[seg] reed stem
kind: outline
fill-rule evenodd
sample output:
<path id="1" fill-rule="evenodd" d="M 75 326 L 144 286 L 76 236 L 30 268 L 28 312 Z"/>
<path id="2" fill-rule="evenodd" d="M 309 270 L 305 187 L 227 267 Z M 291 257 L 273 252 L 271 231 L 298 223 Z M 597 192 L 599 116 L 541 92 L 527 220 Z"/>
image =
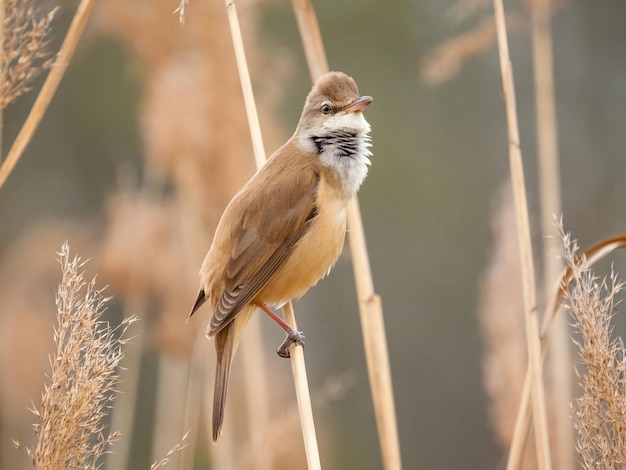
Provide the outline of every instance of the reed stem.
<path id="1" fill-rule="evenodd" d="M 58 87 L 75 51 L 94 4 L 94 0 L 81 0 L 55 61 L 24 123 L 0 168 L 0 188 L 1 188 L 19 160 L 39 125 Z"/>
<path id="2" fill-rule="evenodd" d="M 225 1 L 243 94 L 253 145 L 255 160 L 258 168 L 262 167 L 266 160 L 260 127 L 248 68 L 235 4 L 234 0 Z M 294 344 L 290 349 L 290 354 L 302 430 L 308 466 L 309 470 L 316 470 L 321 468 L 319 453 L 313 418 L 310 395 L 302 346 Z M 292 303 L 288 302 L 283 309 L 285 320 L 295 328 L 296 326 Z"/>
<path id="3" fill-rule="evenodd" d="M 524 177 L 518 125 L 513 74 L 509 51 L 504 11 L 502 0 L 494 0 L 495 17 L 504 96 L 508 127 L 510 170 L 514 196 L 522 275 L 523 305 L 525 316 L 527 342 L 531 380 L 534 426 L 537 450 L 538 468 L 542 470 L 549 470 L 551 466 L 550 452 L 543 381 L 541 354 L 536 298 L 535 275 Z"/>
<path id="4" fill-rule="evenodd" d="M 352 256 L 355 280 L 370 384 L 373 400 L 383 464 L 386 470 L 401 470 L 401 457 L 391 375 L 381 298 L 375 293 L 358 200 L 355 196 L 350 202 L 348 208 L 348 222 L 349 242 Z M 313 83 L 321 75 L 329 70 L 321 35 L 313 6 L 309 0 L 293 0 L 292 3 L 299 28 L 311 76 Z"/>
<path id="5" fill-rule="evenodd" d="M 543 245 L 543 292 L 547 294 L 551 291 L 563 268 L 561 260 L 557 255 L 560 248 L 560 242 L 554 218 L 562 214 L 556 113 L 555 106 L 551 27 L 551 16 L 552 8 L 550 0 L 532 0 L 531 9 L 536 108 L 536 116 L 540 193 L 541 203 L 541 222 Z M 549 407 L 553 433 L 553 457 L 558 468 L 566 470 L 575 468 L 574 450 L 575 446 L 574 429 L 570 414 L 570 404 L 573 400 L 572 391 L 572 376 L 574 369 L 572 361 L 569 327 L 566 317 L 558 314 L 549 334 L 548 349 L 548 365 L 551 394 Z"/>

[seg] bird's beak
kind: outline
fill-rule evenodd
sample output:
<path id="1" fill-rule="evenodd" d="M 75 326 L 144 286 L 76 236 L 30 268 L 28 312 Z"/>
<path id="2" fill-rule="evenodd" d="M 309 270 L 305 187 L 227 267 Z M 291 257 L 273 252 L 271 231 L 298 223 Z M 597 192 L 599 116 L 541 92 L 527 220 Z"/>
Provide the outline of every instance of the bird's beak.
<path id="1" fill-rule="evenodd" d="M 370 96 L 362 96 L 354 100 L 351 104 L 350 104 L 341 109 L 341 112 L 346 113 L 355 113 L 362 112 L 374 99 Z"/>

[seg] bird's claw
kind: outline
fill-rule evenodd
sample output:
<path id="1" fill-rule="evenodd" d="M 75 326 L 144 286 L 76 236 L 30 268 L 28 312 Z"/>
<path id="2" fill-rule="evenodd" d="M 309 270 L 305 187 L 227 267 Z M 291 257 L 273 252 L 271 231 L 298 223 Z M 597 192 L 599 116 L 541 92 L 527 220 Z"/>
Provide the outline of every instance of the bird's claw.
<path id="1" fill-rule="evenodd" d="M 290 358 L 290 353 L 289 348 L 291 344 L 295 343 L 303 347 L 305 343 L 305 337 L 303 333 L 299 331 L 293 330 L 287 333 L 287 337 L 276 351 L 279 356 L 283 358 Z"/>

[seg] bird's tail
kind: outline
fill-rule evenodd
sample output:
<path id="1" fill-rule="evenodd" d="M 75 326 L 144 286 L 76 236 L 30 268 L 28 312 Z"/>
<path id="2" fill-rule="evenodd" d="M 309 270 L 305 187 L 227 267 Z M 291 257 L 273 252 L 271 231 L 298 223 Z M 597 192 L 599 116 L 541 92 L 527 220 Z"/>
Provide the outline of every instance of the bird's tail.
<path id="1" fill-rule="evenodd" d="M 217 441 L 221 433 L 224 418 L 224 414 L 229 380 L 232 361 L 235 349 L 235 333 L 234 322 L 231 323 L 215 335 L 215 344 L 217 355 L 217 360 L 214 391 L 212 426 L 212 434 L 213 442 Z"/>

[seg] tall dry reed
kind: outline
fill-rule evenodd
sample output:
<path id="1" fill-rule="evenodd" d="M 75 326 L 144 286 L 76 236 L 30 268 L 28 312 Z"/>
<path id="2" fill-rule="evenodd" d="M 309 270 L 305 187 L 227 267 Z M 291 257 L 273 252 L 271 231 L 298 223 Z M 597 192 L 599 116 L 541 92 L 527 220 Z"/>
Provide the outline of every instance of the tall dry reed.
<path id="1" fill-rule="evenodd" d="M 559 242 L 554 217 L 562 213 L 555 89 L 554 80 L 552 35 L 551 31 L 553 0 L 533 0 L 529 2 L 531 18 L 531 33 L 533 50 L 536 114 L 537 148 L 538 152 L 541 226 L 543 251 L 543 292 L 549 293 L 563 270 L 561 259 L 556 255 L 559 251 Z M 570 331 L 565 315 L 558 315 L 554 324 L 549 333 L 548 349 L 547 380 L 549 391 L 547 395 L 553 464 L 559 470 L 573 470 L 575 466 L 574 455 L 574 433 L 569 414 L 570 410 L 569 405 L 573 395 L 573 361 L 569 339 Z"/>
<path id="2" fill-rule="evenodd" d="M 172 379 L 178 373 L 165 365 L 173 355 L 182 369 L 190 359 L 197 341 L 207 341 L 202 335 L 197 335 L 207 317 L 197 314 L 188 325 L 182 321 L 198 286 L 197 271 L 208 248 L 219 217 L 229 200 L 254 172 L 254 164 L 235 60 L 228 40 L 229 34 L 223 3 L 193 2 L 182 27 L 172 15 L 173 6 L 168 2 L 107 0 L 96 13 L 97 27 L 100 32 L 116 36 L 128 48 L 144 87 L 139 112 L 146 171 L 170 190 L 154 194 L 140 205 L 141 196 L 132 190 L 111 198 L 107 236 L 103 246 L 112 283 L 126 299 L 139 296 L 152 306 L 145 313 L 151 316 L 148 344 L 161 354 L 162 370 L 174 373 L 159 383 L 172 382 L 184 391 L 185 386 Z M 234 430 L 242 443 L 248 434 L 262 439 L 268 416 L 268 402 L 260 390 L 266 390 L 263 361 L 270 353 L 256 347 L 250 355 L 245 353 L 252 343 L 261 344 L 257 332 L 257 341 L 246 341 L 242 346 L 242 356 L 253 358 L 243 363 L 250 385 L 242 388 L 249 392 L 244 404 L 236 405 L 236 392 L 230 398 L 232 412 L 226 417 L 235 423 L 234 429 L 226 422 L 226 431 L 218 446 L 212 446 L 211 453 L 216 464 L 234 460 L 237 445 L 229 457 L 227 441 Z M 205 371 L 193 358 L 186 413 L 182 407 L 168 410 L 182 414 L 167 424 L 156 424 L 158 433 L 176 433 L 172 421 L 194 420 L 202 414 L 202 395 L 193 390 L 205 381 L 194 375 Z M 259 109 L 262 116 L 266 140 L 272 148 L 276 147 L 280 133 L 272 108 L 260 92 Z M 257 25 L 256 2 L 247 2 L 243 27 L 254 36 Z M 253 67 L 275 63 L 271 56 L 260 61 L 261 51 L 252 44 L 248 51 Z M 190 446 L 197 441 L 205 445 L 197 428 L 191 435 Z M 156 437 L 154 442 L 170 442 L 171 436 Z M 179 13 L 184 14 L 185 2 L 181 2 Z M 235 368 L 234 381 L 243 369 Z M 267 77 L 277 78 L 274 72 L 268 70 Z M 139 226 L 137 220 L 147 220 L 147 225 Z M 193 465 L 192 459 L 186 457 L 186 465 Z M 162 409 L 156 415 L 166 416 Z"/>
<path id="3" fill-rule="evenodd" d="M 543 380 L 543 373 L 536 292 L 535 275 L 524 174 L 518 122 L 512 63 L 510 58 L 504 9 L 502 0 L 494 0 L 495 19 L 502 81 L 507 122 L 510 171 L 515 207 L 517 229 L 518 233 L 524 315 L 526 328 L 526 336 L 531 378 L 532 404 L 538 468 L 547 470 L 551 468 L 551 462 Z"/>
<path id="4" fill-rule="evenodd" d="M 2 187 L 20 159 L 39 125 L 61 81 L 75 51 L 94 4 L 93 0 L 81 0 L 62 45 L 57 55 L 50 72 L 38 94 L 26 120 L 22 126 L 5 159 L 0 166 L 0 188 Z"/>
<path id="5" fill-rule="evenodd" d="M 388 470 L 400 470 L 402 466 L 394 397 L 383 310 L 381 297 L 375 291 L 364 230 L 357 195 L 348 204 L 347 215 L 348 240 L 351 252 L 365 353 L 382 458 L 384 468 Z M 330 71 L 319 26 L 313 5 L 309 0 L 293 0 L 292 2 L 311 78 L 314 83 L 319 76 Z"/>
<path id="6" fill-rule="evenodd" d="M 62 278 L 56 295 L 57 319 L 54 335 L 55 351 L 50 360 L 52 370 L 44 390 L 39 407 L 32 410 L 40 422 L 35 425 L 37 444 L 26 449 L 32 460 L 33 466 L 39 470 L 61 470 L 69 468 L 97 469 L 102 456 L 107 452 L 109 447 L 120 435 L 116 432 L 107 433 L 104 421 L 115 395 L 118 381 L 117 367 L 124 355 L 122 347 L 127 343 L 126 330 L 135 320 L 134 316 L 127 318 L 119 326 L 112 328 L 101 318 L 108 300 L 95 285 L 95 278 L 88 282 L 83 271 L 84 262 L 78 257 L 70 258 L 69 247 L 67 241 L 57 255 L 62 268 Z"/>

